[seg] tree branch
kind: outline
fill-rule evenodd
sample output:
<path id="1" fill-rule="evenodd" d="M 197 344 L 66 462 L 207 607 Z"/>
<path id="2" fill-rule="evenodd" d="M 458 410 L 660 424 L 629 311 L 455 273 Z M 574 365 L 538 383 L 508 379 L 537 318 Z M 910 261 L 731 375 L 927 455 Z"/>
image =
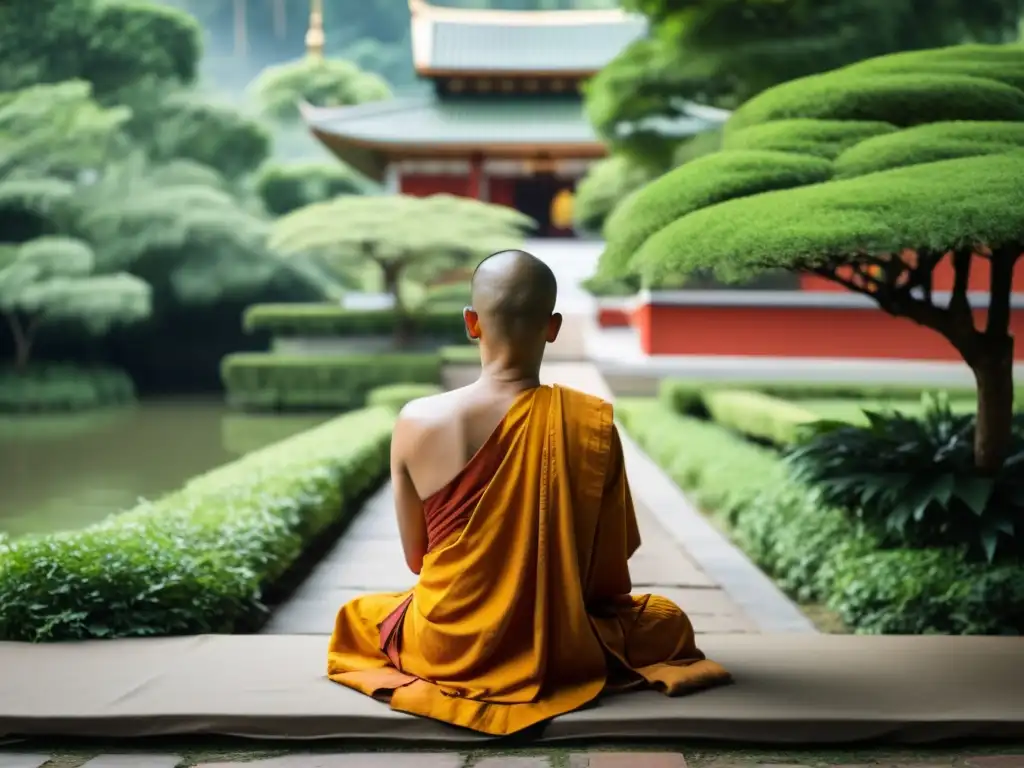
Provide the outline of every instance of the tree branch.
<path id="1" fill-rule="evenodd" d="M 991 337 L 1003 337 L 1009 334 L 1013 274 L 1017 262 L 1021 256 L 1021 246 L 1005 246 L 994 251 L 991 258 L 990 297 L 985 335 Z"/>
<path id="2" fill-rule="evenodd" d="M 956 322 L 961 323 L 968 320 L 973 330 L 974 326 L 968 295 L 973 248 L 955 250 L 952 256 L 954 274 L 954 283 L 949 304 L 949 309 Z"/>

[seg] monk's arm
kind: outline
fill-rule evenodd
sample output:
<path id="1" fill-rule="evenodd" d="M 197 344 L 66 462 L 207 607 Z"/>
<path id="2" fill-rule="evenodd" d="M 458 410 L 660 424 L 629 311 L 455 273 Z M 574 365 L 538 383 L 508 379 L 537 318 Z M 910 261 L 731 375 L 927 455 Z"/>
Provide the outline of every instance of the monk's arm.
<path id="1" fill-rule="evenodd" d="M 405 457 L 409 455 L 412 439 L 412 425 L 400 418 L 396 424 L 391 441 L 391 477 L 400 536 L 407 565 L 414 574 L 419 575 L 427 548 L 427 534 L 425 517 L 422 502 L 408 472 Z"/>

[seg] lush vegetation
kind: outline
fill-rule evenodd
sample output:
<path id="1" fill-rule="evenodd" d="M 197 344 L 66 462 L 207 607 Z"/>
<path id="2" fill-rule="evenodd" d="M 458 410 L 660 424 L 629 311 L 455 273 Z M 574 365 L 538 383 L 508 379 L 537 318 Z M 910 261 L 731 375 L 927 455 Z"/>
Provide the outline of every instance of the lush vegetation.
<path id="1" fill-rule="evenodd" d="M 400 323 L 400 317 L 393 311 L 367 310 L 351 310 L 335 304 L 260 304 L 248 308 L 243 315 L 244 328 L 251 333 L 269 334 L 276 338 L 296 338 L 305 339 L 321 337 L 349 338 L 392 337 Z M 409 326 L 414 338 L 425 342 L 453 344 L 468 342 L 460 308 L 426 306 L 411 313 L 408 318 Z"/>
<path id="2" fill-rule="evenodd" d="M 135 387 L 129 376 L 122 370 L 103 367 L 85 367 L 61 365 L 40 365 L 18 370 L 0 368 L 0 413 L 76 412 L 129 403 L 135 399 Z"/>
<path id="3" fill-rule="evenodd" d="M 393 410 L 381 407 L 351 413 L 197 477 L 180 490 L 117 515 L 82 531 L 0 541 L 0 639 L 37 642 L 95 638 L 237 632 L 254 630 L 266 615 L 263 596 L 301 557 L 309 544 L 331 527 L 345 522 L 387 473 Z"/>
<path id="4" fill-rule="evenodd" d="M 659 400 L 621 400 L 615 410 L 630 434 L 706 512 L 716 515 L 745 552 L 799 602 L 828 605 L 851 630 L 868 633 L 1024 634 L 1024 571 L 1019 538 L 1002 530 L 999 549 L 984 543 L 987 530 L 1006 528 L 1006 513 L 1020 520 L 1019 499 L 1015 513 L 1005 507 L 1019 485 L 1019 468 L 986 488 L 971 482 L 970 439 L 956 413 L 941 406 L 923 408 L 923 418 L 900 415 L 919 401 L 920 392 L 907 388 L 877 388 L 861 392 L 847 386 L 750 386 L 741 391 L 710 383 L 666 382 Z M 827 400 L 845 403 L 852 422 L 814 424 L 813 407 Z M 858 407 L 863 396 L 892 410 L 865 417 Z M 967 517 L 957 501 L 962 497 L 982 511 Z M 942 472 L 926 468 L 938 456 Z M 951 402 L 964 394 L 950 392 Z"/>
<path id="5" fill-rule="evenodd" d="M 1012 443 L 1013 339 L 1009 329 L 1013 276 L 1024 248 L 1024 232 L 1018 212 L 1024 197 L 1024 159 L 1020 130 L 1024 122 L 1024 47 L 970 45 L 884 57 L 776 86 L 742 104 L 726 124 L 724 150 L 681 167 L 634 194 L 607 222 L 609 243 L 600 268 L 609 277 L 639 274 L 650 283 L 708 271 L 724 281 L 737 281 L 770 269 L 816 274 L 875 301 L 882 310 L 934 330 L 952 344 L 973 371 L 978 385 L 978 416 L 973 458 L 978 474 L 995 476 L 1009 457 Z M 968 290 L 972 273 L 984 270 L 990 276 L 985 319 L 977 320 Z M 955 276 L 949 296 L 933 288 L 933 273 L 949 264 Z M 738 179 L 730 168 L 751 168 L 750 177 Z M 715 164 L 726 171 L 716 175 L 699 172 Z M 795 171 L 795 163 L 805 163 L 802 180 Z"/>

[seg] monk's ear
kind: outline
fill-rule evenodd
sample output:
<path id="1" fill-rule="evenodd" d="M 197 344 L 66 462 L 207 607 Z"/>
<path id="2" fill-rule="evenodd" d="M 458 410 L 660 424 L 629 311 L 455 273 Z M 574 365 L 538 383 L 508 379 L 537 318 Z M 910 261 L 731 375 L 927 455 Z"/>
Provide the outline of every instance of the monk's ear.
<path id="1" fill-rule="evenodd" d="M 465 307 L 463 312 L 465 325 L 468 338 L 472 340 L 477 340 L 481 337 L 479 322 L 479 315 L 470 307 Z"/>
<path id="2" fill-rule="evenodd" d="M 563 316 L 559 313 L 553 313 L 549 320 L 546 340 L 549 344 L 555 342 L 562 326 Z"/>

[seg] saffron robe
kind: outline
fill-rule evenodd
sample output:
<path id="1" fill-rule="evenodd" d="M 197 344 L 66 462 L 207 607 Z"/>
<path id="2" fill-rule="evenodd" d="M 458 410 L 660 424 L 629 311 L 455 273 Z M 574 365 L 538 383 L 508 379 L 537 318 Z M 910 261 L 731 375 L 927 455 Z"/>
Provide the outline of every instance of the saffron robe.
<path id="1" fill-rule="evenodd" d="M 589 703 L 603 693 L 653 686 L 673 696 L 728 681 L 728 672 L 698 651 L 691 622 L 680 608 L 662 596 L 632 596 L 627 560 L 641 543 L 611 406 L 598 398 L 558 386 L 543 386 L 522 392 L 485 444 L 447 486 L 425 501 L 429 545 L 416 586 L 408 592 L 362 596 L 340 608 L 328 652 L 328 678 L 371 696 L 390 699 L 391 708 L 494 735 L 510 734 Z"/>

